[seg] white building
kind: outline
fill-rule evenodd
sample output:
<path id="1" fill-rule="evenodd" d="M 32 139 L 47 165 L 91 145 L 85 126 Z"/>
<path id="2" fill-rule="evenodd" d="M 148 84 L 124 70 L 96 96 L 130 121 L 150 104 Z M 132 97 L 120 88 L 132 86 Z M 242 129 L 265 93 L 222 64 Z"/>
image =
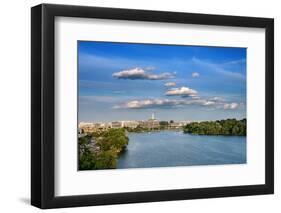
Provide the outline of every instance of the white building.
<path id="1" fill-rule="evenodd" d="M 111 127 L 114 128 L 122 128 L 122 122 L 118 121 L 114 121 L 112 122 L 111 123 Z"/>
<path id="2" fill-rule="evenodd" d="M 135 128 L 139 125 L 139 122 L 137 121 L 122 121 L 122 127 Z"/>

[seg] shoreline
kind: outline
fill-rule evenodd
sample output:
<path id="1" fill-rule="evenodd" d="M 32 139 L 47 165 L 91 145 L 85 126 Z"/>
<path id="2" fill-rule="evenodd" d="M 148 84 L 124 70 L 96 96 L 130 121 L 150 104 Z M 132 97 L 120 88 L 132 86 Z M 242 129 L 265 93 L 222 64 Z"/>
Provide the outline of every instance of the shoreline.
<path id="1" fill-rule="evenodd" d="M 184 133 L 183 131 L 177 130 L 155 130 L 153 131 L 136 132 L 128 132 L 128 134 L 133 133 L 137 134 L 146 133 L 153 133 L 168 132 L 178 132 L 183 134 L 184 135 L 199 136 L 223 136 L 228 137 L 232 136 L 241 137 L 247 137 L 247 135 L 231 135 L 227 134 L 229 135 L 219 134 L 202 134 Z"/>

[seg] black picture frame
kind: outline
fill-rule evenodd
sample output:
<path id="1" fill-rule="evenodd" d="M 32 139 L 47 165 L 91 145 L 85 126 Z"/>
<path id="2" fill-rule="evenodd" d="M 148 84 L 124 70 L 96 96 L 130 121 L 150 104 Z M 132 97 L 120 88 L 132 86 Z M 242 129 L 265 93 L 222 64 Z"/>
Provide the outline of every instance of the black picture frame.
<path id="1" fill-rule="evenodd" d="M 274 193 L 274 20 L 270 18 L 263 18 L 217 15 L 172 12 L 108 8 L 96 7 L 74 6 L 46 4 L 42 4 L 31 8 L 31 204 L 42 209 L 51 208 L 70 207 L 127 203 L 150 202 L 188 199 L 207 198 L 269 194 Z M 109 19 L 154 22 L 191 24 L 264 28 L 266 33 L 265 61 L 266 107 L 265 164 L 265 184 L 258 185 L 232 186 L 206 188 L 153 191 L 121 193 L 63 196 L 57 197 L 54 194 L 55 185 L 54 154 L 55 148 L 54 143 L 55 123 L 55 107 L 54 62 L 55 58 L 54 49 L 54 21 L 57 16 Z"/>

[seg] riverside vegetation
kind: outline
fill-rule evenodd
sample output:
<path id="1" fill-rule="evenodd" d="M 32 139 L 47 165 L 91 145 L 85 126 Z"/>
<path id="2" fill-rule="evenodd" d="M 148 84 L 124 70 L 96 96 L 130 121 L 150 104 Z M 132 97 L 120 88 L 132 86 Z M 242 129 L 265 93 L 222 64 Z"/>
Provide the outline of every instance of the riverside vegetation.
<path id="1" fill-rule="evenodd" d="M 139 126 L 135 128 L 125 128 L 109 129 L 104 131 L 98 132 L 88 133 L 86 136 L 79 138 L 79 170 L 107 169 L 115 169 L 117 165 L 118 155 L 125 150 L 128 144 L 129 140 L 127 133 L 128 132 L 140 133 L 145 132 L 154 131 L 156 130 L 140 127 Z M 197 135 L 217 135 L 240 136 L 246 136 L 246 119 L 239 120 L 233 119 L 227 119 L 225 120 L 210 121 L 198 122 L 193 122 L 188 124 L 182 128 L 183 132 L 185 133 Z M 162 130 L 166 130 L 168 126 L 168 122 L 160 122 L 160 128 L 157 129 L 157 131 Z"/>
<path id="2" fill-rule="evenodd" d="M 187 133 L 201 135 L 223 135 L 242 136 L 246 136 L 246 119 L 239 120 L 233 119 L 228 119 L 224 120 L 211 121 L 197 122 L 193 122 L 189 124 L 186 125 L 183 129 L 184 133 Z"/>
<path id="3" fill-rule="evenodd" d="M 129 140 L 126 134 L 126 130 L 119 128 L 121 129 L 110 129 L 106 131 L 102 132 L 89 134 L 79 139 L 79 170 L 107 169 L 112 169 L 116 168 L 117 160 L 119 154 L 126 149 Z"/>
<path id="4" fill-rule="evenodd" d="M 172 120 L 168 121 L 170 122 L 166 121 L 161 121 L 159 122 L 159 126 L 155 127 L 145 127 L 138 125 L 138 126 L 134 128 L 130 127 L 123 127 L 129 132 L 136 133 L 140 133 L 156 131 L 169 130 L 177 130 L 177 128 L 170 127 L 172 126 L 170 125 L 174 123 L 174 121 Z M 180 128 L 179 128 L 180 130 L 182 129 Z"/>

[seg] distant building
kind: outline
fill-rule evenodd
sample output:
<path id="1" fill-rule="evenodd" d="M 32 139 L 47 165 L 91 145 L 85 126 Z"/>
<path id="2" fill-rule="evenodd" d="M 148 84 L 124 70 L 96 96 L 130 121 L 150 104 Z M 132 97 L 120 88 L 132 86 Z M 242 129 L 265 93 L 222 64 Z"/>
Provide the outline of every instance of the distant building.
<path id="1" fill-rule="evenodd" d="M 152 129 L 161 127 L 160 126 L 159 121 L 156 121 L 151 120 L 147 121 L 144 121 L 140 122 L 140 127 Z"/>
<path id="2" fill-rule="evenodd" d="M 118 121 L 114 121 L 112 122 L 111 123 L 111 127 L 114 128 L 122 128 L 122 122 Z"/>
<path id="3" fill-rule="evenodd" d="M 102 124 L 100 123 L 93 123 L 94 128 L 97 129 L 101 128 L 102 126 Z"/>
<path id="4" fill-rule="evenodd" d="M 156 118 L 155 120 L 155 115 L 153 112 L 151 118 L 146 121 L 143 121 L 139 122 L 140 127 L 147 128 L 151 129 L 160 128 L 160 123 Z"/>
<path id="5" fill-rule="evenodd" d="M 158 121 L 155 117 L 155 113 L 152 113 L 150 118 L 148 120 L 138 121 L 132 120 L 122 121 L 102 122 L 95 122 L 97 123 L 91 122 L 80 122 L 79 125 L 79 130 L 78 134 L 82 136 L 84 134 L 86 135 L 87 133 L 98 132 L 107 130 L 111 128 L 136 128 L 139 126 L 143 128 L 154 129 L 160 129 L 160 121 Z M 165 128 L 177 129 L 181 128 L 187 124 L 193 122 L 191 121 L 175 121 L 171 120 L 170 122 L 166 120 L 167 124 Z M 166 121 L 161 121 L 164 122 Z M 163 124 L 162 127 L 163 129 Z"/>
<path id="6" fill-rule="evenodd" d="M 174 123 L 170 123 L 170 128 L 178 129 L 179 128 L 183 126 L 181 122 L 172 122 Z"/>
<path id="7" fill-rule="evenodd" d="M 83 127 L 94 125 L 92 124 L 94 123 L 87 122 L 80 122 L 79 125 L 78 125 L 81 130 Z"/>
<path id="8" fill-rule="evenodd" d="M 122 127 L 132 128 L 136 128 L 139 124 L 139 122 L 137 121 L 122 121 Z"/>
<path id="9" fill-rule="evenodd" d="M 88 123 L 82 122 L 80 123 L 79 124 L 79 128 L 81 129 L 81 133 L 83 131 L 85 133 L 89 133 L 94 131 L 96 127 L 94 124 L 95 123 Z"/>
<path id="10" fill-rule="evenodd" d="M 100 123 L 100 125 L 99 129 L 104 130 L 111 128 L 111 123 Z"/>
<path id="11" fill-rule="evenodd" d="M 90 133 L 98 131 L 101 131 L 111 128 L 111 124 L 109 123 L 89 123 L 81 122 L 80 124 L 79 122 L 79 127 L 80 131 L 83 131 L 85 133 Z"/>
<path id="12" fill-rule="evenodd" d="M 181 125 L 184 126 L 194 121 L 180 121 Z"/>

